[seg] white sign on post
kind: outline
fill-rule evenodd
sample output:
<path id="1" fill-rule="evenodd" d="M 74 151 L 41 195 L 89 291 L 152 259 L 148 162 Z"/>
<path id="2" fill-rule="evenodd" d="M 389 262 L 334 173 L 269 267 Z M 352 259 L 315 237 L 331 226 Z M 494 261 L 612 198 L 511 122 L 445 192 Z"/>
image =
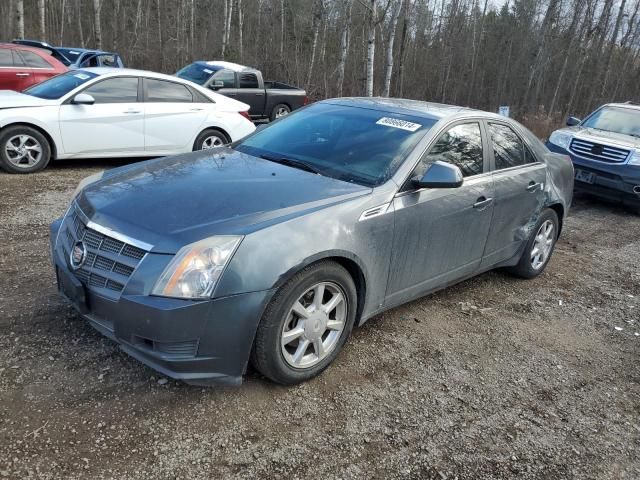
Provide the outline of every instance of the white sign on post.
<path id="1" fill-rule="evenodd" d="M 498 112 L 500 116 L 509 117 L 510 115 L 510 107 L 506 105 L 501 105 L 503 106 L 499 106 Z"/>

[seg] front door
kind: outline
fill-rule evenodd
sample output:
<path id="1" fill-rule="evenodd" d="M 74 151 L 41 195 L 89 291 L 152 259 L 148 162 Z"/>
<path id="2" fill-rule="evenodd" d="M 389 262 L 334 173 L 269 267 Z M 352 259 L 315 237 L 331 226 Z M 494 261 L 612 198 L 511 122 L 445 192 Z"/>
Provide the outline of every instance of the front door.
<path id="1" fill-rule="evenodd" d="M 487 130 L 491 145 L 493 177 L 495 192 L 495 200 L 493 225 L 487 241 L 486 253 L 483 265 L 487 267 L 512 258 L 519 252 L 528 239 L 531 231 L 543 206 L 545 196 L 544 192 L 546 177 L 546 165 L 536 160 L 520 136 L 508 125 L 496 121 L 487 123 Z"/>
<path id="2" fill-rule="evenodd" d="M 103 80 L 91 85 L 82 91 L 95 99 L 95 105 L 78 105 L 71 103 L 65 103 L 60 108 L 59 116 L 61 132 L 65 153 L 86 156 L 90 156 L 94 154 L 98 156 L 123 154 L 123 156 L 136 154 L 144 150 L 144 104 L 138 101 L 138 77 L 117 77 Z"/>
<path id="3" fill-rule="evenodd" d="M 456 188 L 430 189 L 404 189 L 394 198 L 395 221 L 394 239 L 386 303 L 390 305 L 398 304 L 475 273 L 481 262 L 492 218 L 494 193 L 492 177 L 488 170 L 489 163 L 481 125 L 478 121 L 461 123 L 453 126 L 443 133 L 426 154 L 412 176 L 422 175 L 431 163 L 437 160 L 452 163 L 461 169 L 464 179 L 463 186 Z"/>

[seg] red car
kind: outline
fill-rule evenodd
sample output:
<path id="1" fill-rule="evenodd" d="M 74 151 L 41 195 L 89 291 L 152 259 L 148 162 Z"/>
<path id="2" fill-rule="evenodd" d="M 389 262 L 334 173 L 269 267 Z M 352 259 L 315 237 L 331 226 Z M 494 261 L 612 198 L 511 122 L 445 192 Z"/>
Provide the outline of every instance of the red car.
<path id="1" fill-rule="evenodd" d="M 0 43 L 0 90 L 10 90 L 21 91 L 35 84 L 67 71 L 68 69 L 59 61 L 51 56 L 49 52 L 41 49 L 14 44 Z"/>

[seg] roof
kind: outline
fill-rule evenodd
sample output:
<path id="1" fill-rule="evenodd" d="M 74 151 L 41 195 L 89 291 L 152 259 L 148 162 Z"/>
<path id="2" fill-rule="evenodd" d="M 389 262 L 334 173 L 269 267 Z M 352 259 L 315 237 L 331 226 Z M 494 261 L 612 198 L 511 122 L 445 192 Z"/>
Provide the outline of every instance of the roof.
<path id="1" fill-rule="evenodd" d="M 392 112 L 416 115 L 435 119 L 439 119 L 456 115 L 462 113 L 480 113 L 492 116 L 493 114 L 486 112 L 463 107 L 445 104 L 415 100 L 398 98 L 376 97 L 343 97 L 323 101 L 328 103 L 361 107 Z"/>
<path id="2" fill-rule="evenodd" d="M 5 48 L 18 49 L 30 51 L 39 53 L 43 53 L 46 55 L 51 55 L 51 52 L 42 48 L 34 47 L 21 44 L 7 43 L 0 43 L 0 48 Z"/>
<path id="3" fill-rule="evenodd" d="M 627 108 L 635 110 L 640 110 L 640 103 L 630 101 L 626 102 L 620 103 L 609 103 L 604 106 L 608 106 L 617 107 Z"/>
<path id="4" fill-rule="evenodd" d="M 85 71 L 94 73 L 100 76 L 104 76 L 108 75 L 115 76 L 124 76 L 128 75 L 133 76 L 142 76 L 151 78 L 155 78 L 173 81 L 178 81 L 184 82 L 187 80 L 174 76 L 150 71 L 126 68 L 98 67 L 91 67 L 89 68 L 82 68 L 75 71 Z"/>
<path id="5" fill-rule="evenodd" d="M 235 72 L 250 71 L 257 71 L 254 68 L 230 62 L 222 61 L 205 61 L 204 60 L 193 62 L 201 65 L 205 65 L 213 70 L 220 70 L 224 69 L 231 70 Z"/>

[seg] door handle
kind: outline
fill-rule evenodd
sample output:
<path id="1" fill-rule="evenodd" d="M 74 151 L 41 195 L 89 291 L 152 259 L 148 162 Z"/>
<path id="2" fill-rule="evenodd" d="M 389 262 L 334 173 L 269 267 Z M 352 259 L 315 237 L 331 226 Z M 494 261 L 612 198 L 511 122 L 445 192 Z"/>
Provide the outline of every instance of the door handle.
<path id="1" fill-rule="evenodd" d="M 21 77 L 27 77 L 31 75 L 30 73 L 16 73 L 16 76 Z"/>
<path id="2" fill-rule="evenodd" d="M 263 96 L 263 93 L 257 93 L 254 95 L 259 96 Z"/>
<path id="3" fill-rule="evenodd" d="M 535 192 L 538 188 L 542 189 L 543 185 L 542 183 L 537 183 L 533 181 L 532 180 L 526 188 L 527 191 L 531 192 Z"/>
<path id="4" fill-rule="evenodd" d="M 483 210 L 491 204 L 493 200 L 493 198 L 487 198 L 483 196 L 480 196 L 473 205 L 473 209 Z"/>
<path id="5" fill-rule="evenodd" d="M 191 108 L 190 111 L 201 111 L 204 109 L 202 108 Z"/>
<path id="6" fill-rule="evenodd" d="M 142 112 L 139 110 L 129 110 L 122 112 L 125 114 L 137 114 Z"/>

